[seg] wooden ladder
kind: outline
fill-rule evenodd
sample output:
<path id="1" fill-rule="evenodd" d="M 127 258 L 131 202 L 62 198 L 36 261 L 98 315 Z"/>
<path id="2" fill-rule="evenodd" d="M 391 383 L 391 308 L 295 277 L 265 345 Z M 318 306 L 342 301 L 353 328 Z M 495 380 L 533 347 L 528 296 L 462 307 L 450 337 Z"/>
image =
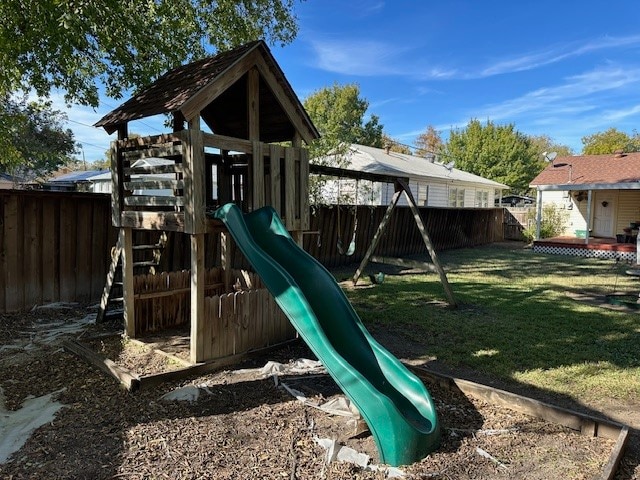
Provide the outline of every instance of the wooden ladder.
<path id="1" fill-rule="evenodd" d="M 122 258 L 124 239 L 122 230 L 120 230 L 115 246 L 111 250 L 111 260 L 102 294 L 96 321 L 98 323 L 105 321 L 109 312 L 113 318 L 120 318 L 123 313 L 123 305 Z M 160 264 L 161 257 L 167 242 L 167 234 L 163 230 L 155 244 L 146 244 L 132 245 L 133 252 L 146 252 L 145 259 L 133 262 L 134 273 L 148 273 L 155 274 L 157 268 Z"/>

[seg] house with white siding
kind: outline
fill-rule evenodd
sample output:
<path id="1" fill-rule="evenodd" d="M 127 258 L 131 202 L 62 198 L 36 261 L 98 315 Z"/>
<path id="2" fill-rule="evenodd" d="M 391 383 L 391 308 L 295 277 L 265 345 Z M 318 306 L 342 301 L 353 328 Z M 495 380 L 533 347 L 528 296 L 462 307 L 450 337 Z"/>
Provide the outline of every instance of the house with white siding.
<path id="1" fill-rule="evenodd" d="M 554 205 L 566 213 L 565 229 L 562 235 L 567 238 L 556 242 L 591 245 L 593 250 L 600 245 L 609 246 L 597 248 L 614 252 L 628 250 L 635 256 L 638 231 L 640 224 L 640 153 L 629 153 L 617 152 L 613 154 L 571 156 L 555 158 L 529 185 L 537 190 L 537 225 L 541 223 L 545 205 Z M 599 256 L 622 258 L 617 252 Z M 534 247 L 539 244 L 548 243 L 539 238 Z"/>
<path id="2" fill-rule="evenodd" d="M 494 207 L 495 200 L 502 198 L 502 191 L 508 189 L 507 185 L 457 169 L 450 163 L 441 163 L 422 157 L 352 143 L 342 158 L 347 170 L 409 178 L 409 186 L 418 206 L 464 208 L 485 208 Z M 388 205 L 394 193 L 394 185 L 390 183 L 382 183 L 362 181 L 357 186 L 358 195 L 356 199 L 356 182 L 352 180 L 337 180 L 329 180 L 324 186 L 323 195 L 328 203 L 336 203 L 339 197 L 344 198 L 347 194 L 351 203 L 374 205 Z M 332 160 L 332 156 L 312 159 L 312 162 L 327 163 Z M 406 205 L 406 200 L 402 196 L 399 205 Z"/>
<path id="3" fill-rule="evenodd" d="M 80 191 L 85 192 L 110 194 L 112 189 L 112 175 L 110 170 L 92 170 L 90 171 L 74 171 L 54 178 L 43 184 L 42 188 L 46 190 L 61 191 Z M 138 160 L 130 166 L 133 168 L 153 169 L 155 167 L 175 163 L 171 160 L 156 158 L 146 158 Z M 173 195 L 172 189 L 157 189 L 159 190 L 146 189 L 144 194 L 159 196 L 169 196 Z M 144 175 L 145 180 L 165 180 L 175 178 L 175 174 L 164 174 L 161 173 L 152 175 L 148 174 Z M 131 179 L 135 181 L 140 179 L 144 176 L 137 174 L 132 174 Z M 134 190 L 134 192 L 142 192 L 140 191 Z"/>

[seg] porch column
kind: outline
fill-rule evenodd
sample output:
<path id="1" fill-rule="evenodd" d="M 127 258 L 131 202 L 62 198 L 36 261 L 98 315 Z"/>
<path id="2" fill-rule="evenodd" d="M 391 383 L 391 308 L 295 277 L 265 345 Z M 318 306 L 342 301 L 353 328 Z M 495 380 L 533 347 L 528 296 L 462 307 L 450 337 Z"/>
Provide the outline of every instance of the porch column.
<path id="1" fill-rule="evenodd" d="M 586 227 L 585 244 L 588 244 L 589 240 L 589 236 L 591 219 L 592 196 L 592 191 L 590 188 L 588 191 L 587 203 L 586 220 Z"/>
<path id="2" fill-rule="evenodd" d="M 537 191 L 536 208 L 537 209 L 536 216 L 536 240 L 540 240 L 541 227 L 542 215 L 542 190 L 538 187 Z"/>

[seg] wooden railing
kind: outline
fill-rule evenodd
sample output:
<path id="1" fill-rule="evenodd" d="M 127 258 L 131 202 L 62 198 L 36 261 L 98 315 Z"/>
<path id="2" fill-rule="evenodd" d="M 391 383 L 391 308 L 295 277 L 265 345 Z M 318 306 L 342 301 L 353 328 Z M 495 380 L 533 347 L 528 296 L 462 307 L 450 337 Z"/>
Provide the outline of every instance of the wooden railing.
<path id="1" fill-rule="evenodd" d="M 307 229 L 309 224 L 308 206 L 308 187 L 309 165 L 307 149 L 251 141 L 193 130 L 187 130 L 174 133 L 112 142 L 112 158 L 119 160 L 112 163 L 112 175 L 114 184 L 113 225 L 202 233 L 207 230 L 205 211 L 230 202 L 237 204 L 245 213 L 267 205 L 272 205 L 283 218 L 286 226 L 290 231 Z M 134 166 L 137 161 L 146 159 L 153 164 Z"/>

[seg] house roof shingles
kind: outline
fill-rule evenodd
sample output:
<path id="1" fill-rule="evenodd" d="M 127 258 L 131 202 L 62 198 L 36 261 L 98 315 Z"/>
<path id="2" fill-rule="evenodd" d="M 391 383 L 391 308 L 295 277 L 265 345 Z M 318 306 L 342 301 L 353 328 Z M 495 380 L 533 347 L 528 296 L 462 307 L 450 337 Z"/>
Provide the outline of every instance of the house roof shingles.
<path id="1" fill-rule="evenodd" d="M 406 176 L 412 178 L 428 178 L 445 182 L 456 181 L 479 185 L 488 188 L 508 189 L 507 185 L 467 172 L 454 168 L 449 169 L 440 163 L 433 163 L 422 157 L 390 151 L 388 154 L 384 149 L 355 144 L 351 144 L 346 156 L 349 162 L 347 169 L 377 174 L 393 176 Z"/>
<path id="2" fill-rule="evenodd" d="M 154 82 L 99 120 L 94 126 L 105 128 L 109 134 L 116 130 L 118 126 L 131 121 L 155 115 L 179 111 L 186 107 L 189 101 L 224 77 L 226 73 L 231 71 L 233 66 L 255 54 L 263 59 L 285 97 L 307 130 L 309 139 L 319 136 L 316 129 L 278 64 L 264 41 L 258 40 L 219 54 L 177 67 L 165 73 Z M 227 95 L 220 95 L 209 107 L 202 105 L 202 112 L 205 122 L 214 124 L 219 133 L 235 136 L 241 136 L 245 133 L 246 98 L 240 98 L 245 96 L 245 90 L 232 85 L 226 88 Z M 266 102 L 260 107 L 261 125 L 265 132 L 266 141 L 277 141 L 290 140 L 291 126 L 286 114 L 264 81 L 261 81 L 261 103 Z M 235 122 L 241 124 L 223 130 L 222 125 Z"/>
<path id="3" fill-rule="evenodd" d="M 261 43 L 256 41 L 230 51 L 174 68 L 161 76 L 153 83 L 99 120 L 94 126 L 99 127 L 106 127 L 154 115 L 177 111 L 190 98 L 202 88 L 214 80 L 237 60 Z"/>
<path id="4" fill-rule="evenodd" d="M 531 187 L 562 185 L 572 186 L 599 185 L 605 186 L 628 183 L 640 182 L 640 152 L 633 153 L 558 157 L 550 164 L 536 177 L 530 183 Z"/>

